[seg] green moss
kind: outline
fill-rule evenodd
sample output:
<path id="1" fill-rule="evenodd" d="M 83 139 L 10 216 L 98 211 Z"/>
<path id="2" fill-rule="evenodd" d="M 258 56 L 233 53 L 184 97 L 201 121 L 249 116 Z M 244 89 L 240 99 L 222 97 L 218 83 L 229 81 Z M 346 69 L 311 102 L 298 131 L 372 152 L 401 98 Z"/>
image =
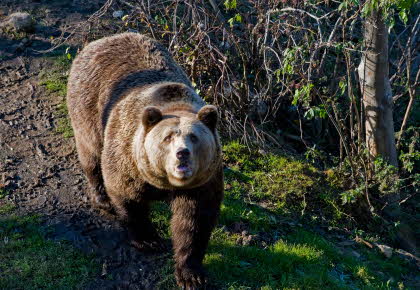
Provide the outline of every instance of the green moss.
<path id="1" fill-rule="evenodd" d="M 0 184 L 0 199 L 4 198 L 5 197 L 9 194 L 8 190 L 6 190 L 3 186 L 2 188 Z"/>
<path id="2" fill-rule="evenodd" d="M 21 40 L 27 37 L 29 35 L 25 32 L 18 32 L 11 28 L 7 28 L 3 31 L 11 38 L 9 39 L 17 40 Z"/>
<path id="3" fill-rule="evenodd" d="M 0 216 L 3 215 L 10 214 L 8 213 L 14 212 L 12 211 L 16 208 L 15 207 L 13 204 L 4 202 L 1 202 L 0 205 Z"/>
<path id="4" fill-rule="evenodd" d="M 221 210 L 220 223 L 227 226 L 231 226 L 235 223 L 241 222 L 245 224 L 249 229 L 251 233 L 256 233 L 260 231 L 266 231 L 273 230 L 278 224 L 278 220 L 275 214 L 267 210 L 255 205 L 245 204 L 245 203 L 231 197 L 228 192 L 223 203 L 221 206 Z"/>
<path id="5" fill-rule="evenodd" d="M 334 191 L 331 185 L 325 180 L 324 173 L 321 172 L 312 165 L 304 161 L 279 154 L 269 153 L 263 154 L 255 150 L 251 150 L 237 142 L 233 141 L 226 144 L 223 148 L 225 163 L 229 166 L 229 170 L 226 171 L 227 191 L 231 193 L 237 198 L 241 197 L 255 203 L 264 203 L 265 206 L 283 213 L 295 214 L 301 213 L 306 209 L 318 209 L 320 203 L 329 210 L 334 212 L 336 209 L 323 199 L 331 198 L 330 193 Z"/>
<path id="6" fill-rule="evenodd" d="M 52 60 L 52 66 L 42 72 L 40 79 L 41 79 L 40 84 L 45 86 L 47 90 L 51 93 L 55 93 L 59 96 L 64 97 L 66 96 L 67 88 L 67 78 L 68 72 L 70 68 L 72 60 L 72 56 L 65 54 L 63 55 L 50 57 Z"/>
<path id="7" fill-rule="evenodd" d="M 56 117 L 58 118 L 56 131 L 62 134 L 64 138 L 69 138 L 74 136 L 74 134 L 69 117 L 68 116 L 68 110 L 67 106 L 65 102 L 62 103 L 57 106 Z"/>
<path id="8" fill-rule="evenodd" d="M 0 289 L 72 289 L 79 288 L 97 273 L 99 269 L 98 265 L 94 262 L 93 257 L 85 255 L 64 242 L 55 242 L 47 239 L 45 234 L 46 230 L 40 226 L 40 217 L 36 215 L 18 216 L 10 215 L 10 210 L 5 211 L 0 210 Z"/>
<path id="9" fill-rule="evenodd" d="M 57 124 L 56 131 L 61 134 L 66 138 L 72 137 L 74 135 L 68 114 L 68 110 L 66 104 L 65 99 L 67 92 L 67 78 L 68 72 L 70 68 L 73 57 L 70 53 L 66 53 L 58 56 L 52 56 L 53 67 L 42 73 L 40 79 L 41 79 L 40 84 L 44 86 L 47 90 L 51 94 L 61 98 L 61 103 L 57 107 L 55 115 L 57 119 Z"/>
<path id="10" fill-rule="evenodd" d="M 402 284 L 400 280 L 391 283 L 376 274 L 377 266 L 381 264 L 384 259 L 379 257 L 379 261 L 358 261 L 351 257 L 338 253 L 333 245 L 322 237 L 304 230 L 296 230 L 283 239 L 278 240 L 267 248 L 262 248 L 255 246 L 243 246 L 236 244 L 236 236 L 228 233 L 221 228 L 214 231 L 204 262 L 212 286 L 217 289 L 318 289 L 322 288 L 333 289 L 356 289 L 361 288 L 365 289 L 392 288 Z M 161 278 L 158 289 L 174 289 L 176 284 L 173 272 L 173 262 L 171 259 L 161 272 Z M 403 270 L 397 269 L 393 279 L 402 279 Z"/>

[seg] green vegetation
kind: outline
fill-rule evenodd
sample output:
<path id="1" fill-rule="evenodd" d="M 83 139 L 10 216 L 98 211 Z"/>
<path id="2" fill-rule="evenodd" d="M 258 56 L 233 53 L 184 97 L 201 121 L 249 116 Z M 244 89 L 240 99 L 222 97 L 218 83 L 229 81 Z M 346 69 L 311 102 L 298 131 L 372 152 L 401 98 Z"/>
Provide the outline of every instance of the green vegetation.
<path id="1" fill-rule="evenodd" d="M 11 38 L 9 39 L 17 40 L 21 40 L 27 37 L 29 35 L 25 32 L 18 32 L 13 29 L 9 28 L 7 28 L 3 31 Z"/>
<path id="2" fill-rule="evenodd" d="M 96 265 L 92 257 L 84 255 L 63 241 L 55 242 L 47 239 L 46 234 L 48 230 L 40 225 L 40 218 L 36 215 L 18 216 L 13 213 L 14 206 L 0 203 L 0 289 L 72 289 L 79 288 L 98 272 L 98 265 Z"/>
<path id="3" fill-rule="evenodd" d="M 9 194 L 9 191 L 6 189 L 0 184 L 0 199 L 1 199 L 5 197 Z"/>
<path id="4" fill-rule="evenodd" d="M 48 92 L 59 97 L 62 101 L 58 104 L 57 109 L 55 113 L 57 120 L 57 124 L 56 131 L 61 134 L 66 138 L 73 137 L 73 132 L 68 114 L 68 111 L 65 99 L 67 91 L 67 84 L 68 72 L 70 68 L 73 56 L 68 52 L 63 54 L 58 56 L 52 56 L 53 62 L 52 69 L 43 72 L 41 76 L 41 80 L 40 84 L 44 86 Z"/>
<path id="5" fill-rule="evenodd" d="M 320 207 L 328 208 L 330 204 L 323 194 L 323 190 L 328 189 L 334 192 L 335 188 L 326 181 L 328 177 L 306 162 L 275 154 L 251 152 L 237 142 L 230 142 L 224 148 L 225 163 L 231 168 L 226 170 L 225 198 L 221 210 L 219 225 L 214 232 L 204 262 L 214 287 L 218 289 L 318 289 L 322 287 L 331 289 L 378 288 L 404 288 L 403 277 L 410 271 L 406 262 L 397 257 L 387 259 L 377 251 L 360 246 L 356 247 L 358 256 L 354 256 L 354 247 L 342 248 L 334 246 L 333 242 L 328 240 L 328 235 L 323 237 L 307 229 L 311 220 L 301 216 L 304 208 L 309 212 L 316 212 L 313 208 Z M 153 209 L 152 220 L 165 238 L 169 238 L 168 226 L 170 217 L 169 208 L 163 203 L 157 203 Z M 172 259 L 161 272 L 160 289 L 173 289 L 175 285 Z M 310 199 L 318 201 L 315 205 L 309 204 Z M 308 203 L 304 205 L 304 195 Z M 320 195 L 316 197 L 308 195 Z"/>
<path id="6" fill-rule="evenodd" d="M 268 153 L 262 153 L 256 150 L 250 150 L 239 142 L 233 141 L 224 146 L 224 161 L 229 167 L 225 170 L 226 186 L 227 192 L 236 198 L 245 200 L 249 203 L 258 205 L 270 210 L 275 213 L 294 218 L 306 215 L 316 220 L 328 218 L 330 225 L 335 225 L 342 221 L 342 214 L 340 190 L 334 171 L 330 170 L 325 173 L 305 161 L 282 154 Z"/>

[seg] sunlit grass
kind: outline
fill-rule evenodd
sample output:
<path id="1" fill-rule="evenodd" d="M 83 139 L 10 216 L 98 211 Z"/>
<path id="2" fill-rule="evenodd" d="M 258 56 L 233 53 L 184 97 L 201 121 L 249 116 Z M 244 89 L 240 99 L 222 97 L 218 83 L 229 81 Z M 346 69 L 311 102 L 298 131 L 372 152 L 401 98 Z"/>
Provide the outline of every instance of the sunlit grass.
<path id="1" fill-rule="evenodd" d="M 0 207 L 0 289 L 74 289 L 80 287 L 90 279 L 96 275 L 99 269 L 93 258 L 82 253 L 74 248 L 69 244 L 63 241 L 59 242 L 51 241 L 46 238 L 46 229 L 41 226 L 39 216 L 35 215 L 18 216 L 13 214 L 13 207 L 4 205 Z"/>

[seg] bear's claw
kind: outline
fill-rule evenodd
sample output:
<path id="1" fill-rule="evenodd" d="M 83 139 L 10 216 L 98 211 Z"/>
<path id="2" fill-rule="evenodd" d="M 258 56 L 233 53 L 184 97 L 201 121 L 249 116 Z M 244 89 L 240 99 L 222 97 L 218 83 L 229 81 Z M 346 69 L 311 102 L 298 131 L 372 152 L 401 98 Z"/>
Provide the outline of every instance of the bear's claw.
<path id="1" fill-rule="evenodd" d="M 175 272 L 176 279 L 178 286 L 182 288 L 183 289 L 189 290 L 204 289 L 207 282 L 206 274 L 204 273 L 203 269 L 197 269 L 188 267 L 184 267 L 182 268 L 177 268 Z"/>
<path id="2" fill-rule="evenodd" d="M 104 210 L 109 213 L 114 214 L 115 212 L 113 207 L 110 201 L 110 199 L 106 196 L 101 195 L 97 195 L 92 198 L 92 202 L 93 206 L 99 209 Z"/>

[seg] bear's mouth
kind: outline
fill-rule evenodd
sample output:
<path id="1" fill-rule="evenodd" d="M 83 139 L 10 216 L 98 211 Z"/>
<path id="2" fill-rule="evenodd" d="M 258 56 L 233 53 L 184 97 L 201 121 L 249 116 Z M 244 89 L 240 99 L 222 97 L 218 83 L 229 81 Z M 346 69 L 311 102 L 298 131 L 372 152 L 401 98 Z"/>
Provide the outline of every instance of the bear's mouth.
<path id="1" fill-rule="evenodd" d="M 187 163 L 182 163 L 176 166 L 176 168 L 177 175 L 181 176 L 180 177 L 185 179 L 191 177 L 192 175 L 192 170 L 191 166 Z"/>

